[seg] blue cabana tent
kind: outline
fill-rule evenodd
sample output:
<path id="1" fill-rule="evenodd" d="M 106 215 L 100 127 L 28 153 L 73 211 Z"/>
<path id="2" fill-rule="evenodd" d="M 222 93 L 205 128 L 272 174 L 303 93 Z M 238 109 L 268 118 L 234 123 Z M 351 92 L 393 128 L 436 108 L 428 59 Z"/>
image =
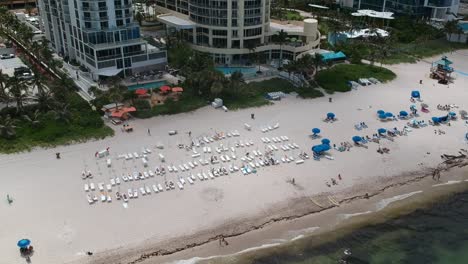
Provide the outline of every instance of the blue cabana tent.
<path id="1" fill-rule="evenodd" d="M 379 119 L 386 119 L 387 117 L 384 112 L 383 114 L 379 114 L 378 118 L 379 116 Z"/>
<path id="2" fill-rule="evenodd" d="M 448 115 L 446 116 L 439 117 L 439 122 L 444 122 L 448 120 Z"/>
<path id="3" fill-rule="evenodd" d="M 411 92 L 411 97 L 416 98 L 420 98 L 420 92 L 416 90 Z"/>
<path id="4" fill-rule="evenodd" d="M 318 128 L 313 128 L 312 131 L 313 134 L 315 135 L 320 133 L 322 131 Z"/>
<path id="5" fill-rule="evenodd" d="M 379 128 L 378 131 L 379 134 L 382 134 L 386 133 L 387 130 L 383 128 Z"/>
<path id="6" fill-rule="evenodd" d="M 21 248 L 26 248 L 30 245 L 31 241 L 28 239 L 22 239 L 18 241 L 17 246 Z"/>
<path id="7" fill-rule="evenodd" d="M 342 52 L 340 51 L 338 52 L 329 52 L 320 54 L 322 57 L 322 61 L 324 62 L 333 61 L 344 60 L 346 59 L 346 55 Z"/>
<path id="8" fill-rule="evenodd" d="M 320 145 L 316 145 L 312 147 L 312 151 L 318 154 L 321 154 L 322 152 L 330 150 L 330 146 L 329 145 L 321 144 Z"/>
<path id="9" fill-rule="evenodd" d="M 388 119 L 389 118 L 393 117 L 393 114 L 390 112 L 386 112 L 385 115 Z"/>
<path id="10" fill-rule="evenodd" d="M 449 115 L 452 116 L 456 116 L 456 113 L 454 112 L 449 112 Z"/>
<path id="11" fill-rule="evenodd" d="M 331 142 L 329 139 L 325 138 L 321 140 L 322 144 L 329 145 L 330 145 L 330 141 Z"/>
<path id="12" fill-rule="evenodd" d="M 358 136 L 353 136 L 352 139 L 355 143 L 362 141 L 362 137 Z"/>
<path id="13" fill-rule="evenodd" d="M 377 113 L 378 115 L 385 114 L 385 111 L 383 110 L 378 110 Z"/>
<path id="14" fill-rule="evenodd" d="M 332 119 L 335 117 L 335 114 L 331 112 L 330 112 L 328 113 L 327 114 L 327 118 Z"/>
<path id="15" fill-rule="evenodd" d="M 400 113 L 400 117 L 401 116 L 405 117 L 409 115 L 408 114 L 406 111 L 400 111 L 399 115 Z"/>
<path id="16" fill-rule="evenodd" d="M 440 121 L 441 120 L 437 117 L 432 117 L 432 121 L 435 123 L 439 123 Z"/>

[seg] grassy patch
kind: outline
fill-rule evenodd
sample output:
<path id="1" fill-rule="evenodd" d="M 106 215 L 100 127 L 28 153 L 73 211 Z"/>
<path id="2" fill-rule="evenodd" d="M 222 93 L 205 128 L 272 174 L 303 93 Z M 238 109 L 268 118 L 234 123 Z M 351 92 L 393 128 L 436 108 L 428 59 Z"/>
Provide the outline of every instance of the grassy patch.
<path id="1" fill-rule="evenodd" d="M 409 63 L 415 63 L 417 59 L 421 59 L 452 51 L 453 50 L 467 48 L 466 44 L 460 43 L 455 43 L 449 42 L 444 39 L 437 39 L 415 44 L 416 43 L 406 44 L 398 44 L 396 47 L 396 52 L 392 52 L 390 56 L 382 62 L 386 64 Z"/>
<path id="2" fill-rule="evenodd" d="M 23 151 L 28 151 L 35 147 L 51 147 L 69 144 L 76 142 L 83 142 L 92 139 L 101 139 L 114 134 L 113 130 L 104 124 L 100 116 L 96 111 L 92 111 L 88 104 L 77 95 L 73 94 L 70 99 L 70 118 L 68 123 L 62 121 L 56 120 L 52 113 L 43 113 L 39 119 L 41 121 L 33 126 L 29 123 L 19 117 L 15 117 L 19 120 L 16 123 L 16 136 L 10 139 L 0 138 L 0 152 L 5 153 L 11 153 Z"/>
<path id="3" fill-rule="evenodd" d="M 341 64 L 333 67 L 329 69 L 321 71 L 317 74 L 316 79 L 317 82 L 321 87 L 330 92 L 338 91 L 341 92 L 345 92 L 350 90 L 350 88 L 347 84 L 347 81 L 356 80 L 360 78 L 368 78 L 373 77 L 383 82 L 389 81 L 395 78 L 396 76 L 393 72 L 387 69 L 380 67 L 368 65 Z"/>
<path id="4" fill-rule="evenodd" d="M 301 21 L 305 18 L 303 17 L 299 14 L 300 13 L 296 11 L 292 11 L 288 10 L 288 12 L 287 10 L 285 16 L 287 20 L 294 20 Z"/>
<path id="5" fill-rule="evenodd" d="M 167 100 L 165 104 L 155 106 L 149 110 L 144 110 L 138 111 L 134 113 L 135 117 L 142 118 L 149 118 L 154 116 L 176 114 L 181 113 L 188 112 L 192 111 L 207 105 L 207 101 L 199 97 L 193 96 L 187 94 L 181 96 L 178 101 Z"/>

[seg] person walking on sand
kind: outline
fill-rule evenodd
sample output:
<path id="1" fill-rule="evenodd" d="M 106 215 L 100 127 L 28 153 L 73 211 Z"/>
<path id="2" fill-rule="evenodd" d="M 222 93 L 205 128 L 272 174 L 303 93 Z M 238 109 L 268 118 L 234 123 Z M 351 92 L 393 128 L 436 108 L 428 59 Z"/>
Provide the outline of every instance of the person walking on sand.
<path id="1" fill-rule="evenodd" d="M 10 206 L 13 202 L 13 199 L 8 195 L 10 194 L 7 194 L 7 201 Z"/>
<path id="2" fill-rule="evenodd" d="M 149 128 L 148 128 L 147 132 L 149 136 L 151 136 L 151 132 Z"/>
<path id="3" fill-rule="evenodd" d="M 252 112 L 251 115 L 251 119 L 255 119 L 255 116 Z"/>
<path id="4" fill-rule="evenodd" d="M 191 131 L 188 132 L 189 137 L 191 137 Z"/>
<path id="5" fill-rule="evenodd" d="M 331 104 L 332 102 L 332 98 L 330 96 L 329 101 Z"/>
<path id="6" fill-rule="evenodd" d="M 338 174 L 338 179 L 341 180 L 342 180 L 341 174 Z"/>

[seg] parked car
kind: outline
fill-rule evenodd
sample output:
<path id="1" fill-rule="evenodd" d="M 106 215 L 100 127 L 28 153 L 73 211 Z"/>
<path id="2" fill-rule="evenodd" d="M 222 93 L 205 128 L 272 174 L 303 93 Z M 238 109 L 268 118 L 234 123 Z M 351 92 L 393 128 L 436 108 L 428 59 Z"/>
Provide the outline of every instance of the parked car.
<path id="1" fill-rule="evenodd" d="M 4 60 L 2 59 L 8 59 L 15 58 L 15 55 L 13 54 L 1 54 L 0 57 L 0 59 Z"/>

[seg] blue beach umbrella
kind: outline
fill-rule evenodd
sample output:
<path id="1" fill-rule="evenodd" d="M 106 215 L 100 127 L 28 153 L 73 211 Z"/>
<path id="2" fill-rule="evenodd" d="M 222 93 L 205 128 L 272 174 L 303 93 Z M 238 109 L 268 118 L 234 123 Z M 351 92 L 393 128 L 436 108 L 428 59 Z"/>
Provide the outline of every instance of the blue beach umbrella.
<path id="1" fill-rule="evenodd" d="M 449 112 L 450 117 L 451 116 L 455 116 L 457 114 L 454 112 Z"/>
<path id="2" fill-rule="evenodd" d="M 385 114 L 385 111 L 383 110 L 378 110 L 377 113 L 378 115 Z"/>
<path id="3" fill-rule="evenodd" d="M 323 150 L 322 145 L 316 145 L 312 147 L 312 151 L 316 153 L 321 153 Z"/>
<path id="4" fill-rule="evenodd" d="M 383 128 L 379 128 L 378 131 L 379 134 L 384 134 L 387 130 Z"/>
<path id="5" fill-rule="evenodd" d="M 400 111 L 400 116 L 404 116 L 404 117 L 408 116 L 408 113 L 405 111 Z"/>
<path id="6" fill-rule="evenodd" d="M 386 112 L 385 115 L 388 119 L 389 118 L 393 117 L 393 114 L 390 112 Z"/>
<path id="7" fill-rule="evenodd" d="M 318 128 L 313 128 L 312 131 L 313 134 L 318 134 L 322 131 Z"/>
<path id="8" fill-rule="evenodd" d="M 330 112 L 328 113 L 327 114 L 327 118 L 333 119 L 335 116 L 335 114 L 331 112 Z"/>
<path id="9" fill-rule="evenodd" d="M 420 96 L 420 92 L 416 90 L 415 90 L 411 92 L 411 97 L 415 98 L 419 98 Z"/>
<path id="10" fill-rule="evenodd" d="M 440 121 L 441 120 L 437 117 L 432 117 L 432 121 L 435 123 L 439 123 Z"/>
<path id="11" fill-rule="evenodd" d="M 329 145 L 331 141 L 329 139 L 325 138 L 321 140 L 322 144 Z"/>
<path id="12" fill-rule="evenodd" d="M 331 149 L 331 147 L 330 146 L 326 144 L 322 144 L 321 147 L 322 145 L 322 151 L 327 151 Z"/>
<path id="13" fill-rule="evenodd" d="M 29 246 L 31 242 L 29 239 L 22 239 L 18 241 L 17 246 L 21 248 L 25 248 Z"/>
<path id="14" fill-rule="evenodd" d="M 358 142 L 362 141 L 362 137 L 358 136 L 353 136 L 352 139 L 354 142 Z"/>
<path id="15" fill-rule="evenodd" d="M 387 118 L 384 112 L 383 114 L 379 114 L 378 118 L 379 116 L 379 119 L 386 119 Z"/>

